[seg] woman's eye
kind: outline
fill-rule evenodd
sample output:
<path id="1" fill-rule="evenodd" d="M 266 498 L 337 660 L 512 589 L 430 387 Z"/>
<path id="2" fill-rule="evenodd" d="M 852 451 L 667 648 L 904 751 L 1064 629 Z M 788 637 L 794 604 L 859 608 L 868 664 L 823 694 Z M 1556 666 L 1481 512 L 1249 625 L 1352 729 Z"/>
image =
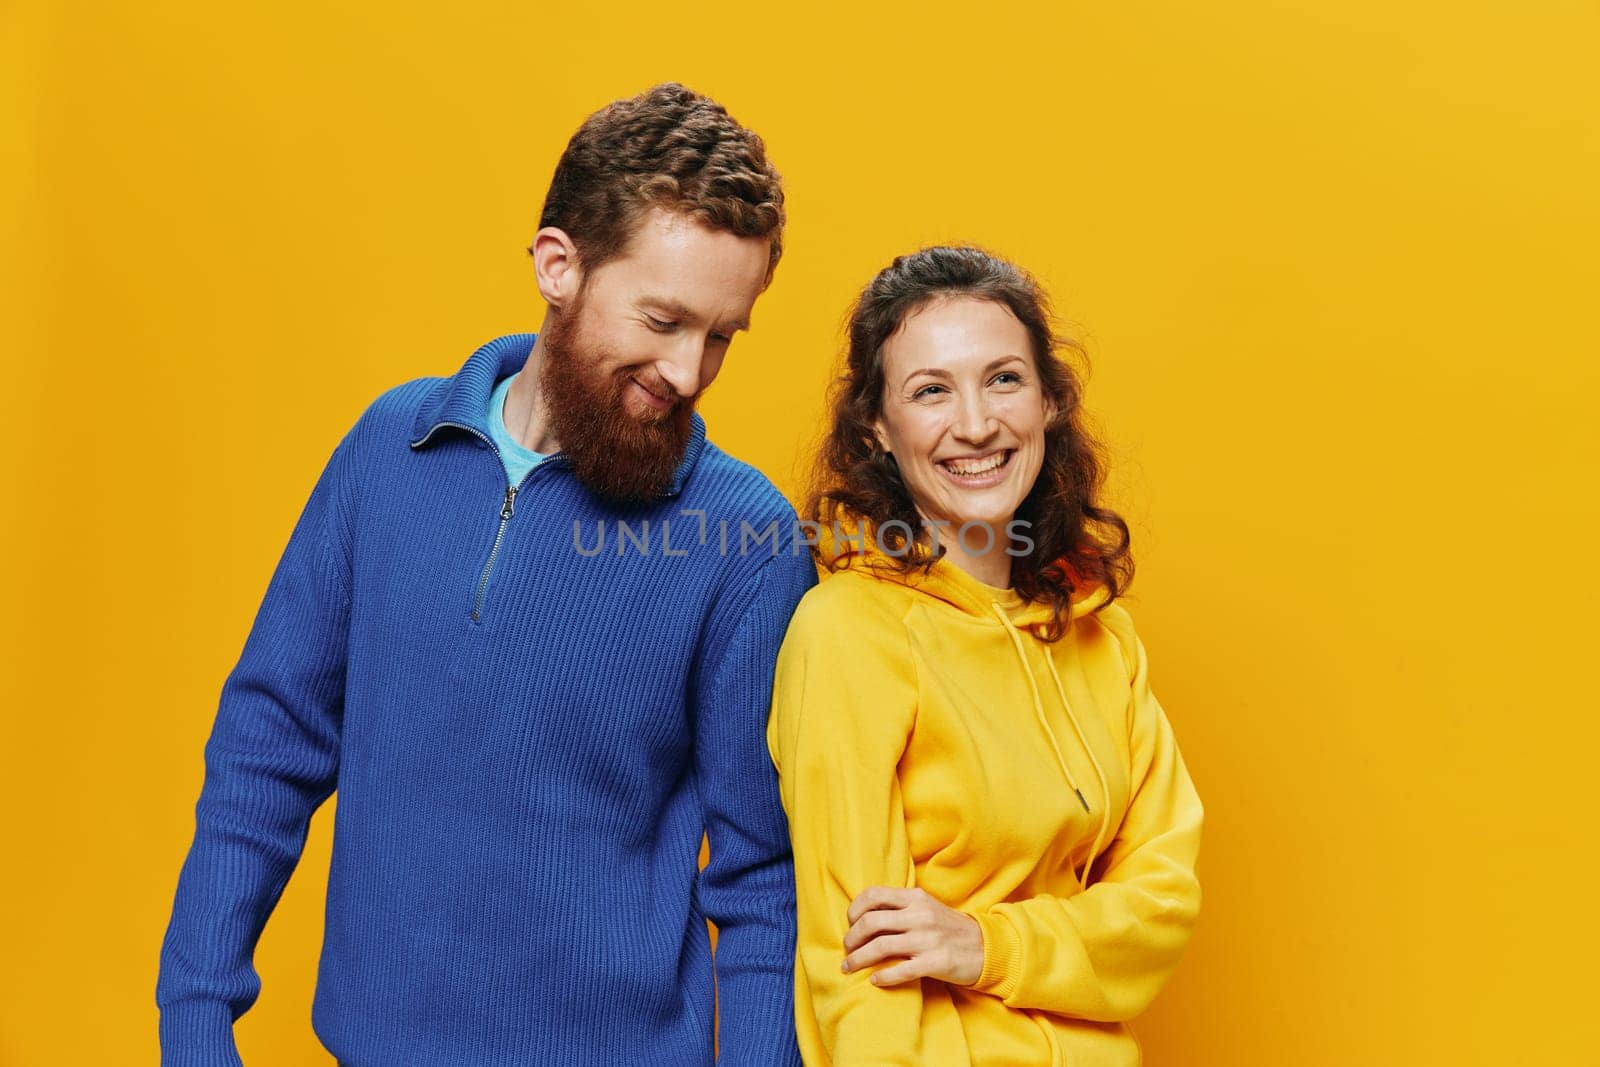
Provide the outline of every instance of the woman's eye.
<path id="1" fill-rule="evenodd" d="M 937 392 L 942 391 L 943 387 L 939 385 L 927 385 L 915 391 L 912 396 L 913 400 L 922 399 Z"/>
<path id="2" fill-rule="evenodd" d="M 646 318 L 651 328 L 659 332 L 665 332 L 675 327 L 676 323 L 669 321 L 661 320 L 647 314 Z"/>
<path id="3" fill-rule="evenodd" d="M 712 341 L 722 345 L 726 345 L 731 344 L 732 337 L 730 336 L 719 334 L 712 334 L 711 339 Z"/>
<path id="4" fill-rule="evenodd" d="M 995 377 L 994 382 L 1002 384 L 1020 384 L 1022 379 L 1018 373 L 1014 372 L 1003 372 Z"/>

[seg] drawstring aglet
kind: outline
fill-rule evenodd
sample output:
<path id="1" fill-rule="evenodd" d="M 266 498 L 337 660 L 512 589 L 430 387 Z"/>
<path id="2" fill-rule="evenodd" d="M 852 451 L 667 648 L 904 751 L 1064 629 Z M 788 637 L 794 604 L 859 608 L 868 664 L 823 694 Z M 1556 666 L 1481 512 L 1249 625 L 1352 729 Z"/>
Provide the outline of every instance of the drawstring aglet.
<path id="1" fill-rule="evenodd" d="M 1074 787 L 1074 791 L 1076 794 L 1086 813 L 1090 813 L 1090 807 L 1080 788 Z"/>

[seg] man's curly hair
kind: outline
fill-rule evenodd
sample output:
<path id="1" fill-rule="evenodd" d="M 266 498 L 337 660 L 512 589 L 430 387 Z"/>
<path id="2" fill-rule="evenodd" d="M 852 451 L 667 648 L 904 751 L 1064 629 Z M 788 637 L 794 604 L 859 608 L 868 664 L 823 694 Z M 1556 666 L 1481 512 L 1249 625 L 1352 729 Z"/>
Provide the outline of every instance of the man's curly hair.
<path id="1" fill-rule="evenodd" d="M 785 211 L 781 177 L 767 158 L 761 137 L 737 123 L 718 103 L 677 83 L 666 83 L 628 99 L 616 101 L 590 116 L 574 133 L 558 163 L 541 214 L 540 227 L 557 227 L 566 232 L 575 244 L 581 266 L 591 272 L 623 252 L 644 213 L 659 206 L 698 219 L 710 227 L 744 237 L 766 238 L 769 243 L 768 283 L 781 255 Z"/>

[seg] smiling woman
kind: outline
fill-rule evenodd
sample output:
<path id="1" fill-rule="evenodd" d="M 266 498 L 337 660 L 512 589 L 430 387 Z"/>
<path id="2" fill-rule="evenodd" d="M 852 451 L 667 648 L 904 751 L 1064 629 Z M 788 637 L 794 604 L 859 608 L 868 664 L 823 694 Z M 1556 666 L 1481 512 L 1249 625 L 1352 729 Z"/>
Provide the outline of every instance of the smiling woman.
<path id="1" fill-rule="evenodd" d="M 883 410 L 873 424 L 874 435 L 883 452 L 892 457 L 921 517 L 934 530 L 946 525 L 958 531 L 945 548 L 967 570 L 992 585 L 1010 585 L 1011 556 L 992 550 L 1031 488 L 1042 463 L 1046 425 L 1057 410 L 1054 398 L 1044 392 L 1029 354 L 1030 340 L 1023 324 L 1002 303 L 959 294 L 937 298 L 907 314 L 900 327 L 881 348 L 884 383 Z M 967 533 L 972 526 L 984 530 L 983 551 L 974 551 Z"/>
<path id="2" fill-rule="evenodd" d="M 1196 863 L 1203 812 L 1163 709 L 1150 690 L 1144 648 L 1117 596 L 1131 575 L 1126 524 L 1095 503 L 1101 465 L 1079 418 L 1079 379 L 1056 353 L 1043 294 L 1020 269 L 972 248 L 932 248 L 898 259 L 866 288 L 851 315 L 849 370 L 840 387 L 810 512 L 836 536 L 816 549 L 830 576 L 801 600 L 779 655 L 768 739 L 791 827 L 798 897 L 797 1032 L 807 1064 L 1138 1064 L 1141 1052 L 1128 1027 L 1176 969 L 1199 910 Z"/>
<path id="3" fill-rule="evenodd" d="M 928 548 L 941 547 L 977 569 L 980 575 L 1054 609 L 1045 633 L 1055 638 L 1076 585 L 1102 584 L 1113 601 L 1133 577 L 1128 527 L 1121 517 L 1098 502 L 1104 472 L 1098 444 L 1083 422 L 1080 376 L 1062 355 L 1083 357 L 1075 343 L 1052 330 L 1047 297 L 1031 277 L 1013 265 L 974 248 L 936 247 L 898 258 L 863 290 L 850 316 L 847 373 L 834 399 L 831 425 L 817 460 L 816 486 L 806 510 L 823 527 L 841 510 L 873 524 L 909 571 L 919 560 L 889 527 L 928 528 Z M 993 552 L 969 552 L 961 526 L 998 548 L 1007 519 L 1024 525 L 1032 548 L 989 559 Z M 1002 452 L 1001 475 L 992 482 L 977 475 Z M 832 556 L 821 561 L 831 569 L 841 561 Z M 938 536 L 952 522 L 955 536 Z"/>

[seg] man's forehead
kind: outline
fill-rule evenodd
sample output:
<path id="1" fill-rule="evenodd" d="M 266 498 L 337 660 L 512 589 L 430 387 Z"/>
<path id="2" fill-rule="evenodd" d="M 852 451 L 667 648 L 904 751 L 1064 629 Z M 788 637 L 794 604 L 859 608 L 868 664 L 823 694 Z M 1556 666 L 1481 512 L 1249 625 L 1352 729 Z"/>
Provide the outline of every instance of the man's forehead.
<path id="1" fill-rule="evenodd" d="M 742 325 L 765 284 L 769 247 L 766 239 L 743 237 L 713 228 L 693 218 L 657 208 L 641 220 L 623 253 L 609 264 L 638 301 L 648 300 L 683 317 L 736 320 Z"/>
<path id="2" fill-rule="evenodd" d="M 684 213 L 671 211 L 657 207 L 649 210 L 636 226 L 622 252 L 623 256 L 677 265 L 685 261 L 739 268 L 759 265 L 763 271 L 771 250 L 767 238 L 741 236 Z"/>

